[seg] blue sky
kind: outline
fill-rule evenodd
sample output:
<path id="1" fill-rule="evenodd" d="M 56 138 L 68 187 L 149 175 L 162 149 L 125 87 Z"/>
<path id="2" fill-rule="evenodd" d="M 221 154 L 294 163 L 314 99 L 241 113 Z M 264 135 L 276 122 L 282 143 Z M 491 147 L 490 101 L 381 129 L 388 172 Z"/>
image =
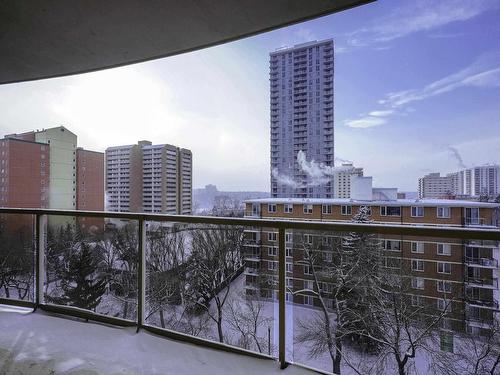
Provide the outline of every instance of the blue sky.
<path id="1" fill-rule="evenodd" d="M 269 52 L 278 48 L 317 39 L 333 38 L 335 43 L 335 155 L 365 168 L 365 175 L 373 175 L 375 185 L 416 191 L 418 177 L 431 171 L 450 172 L 461 168 L 449 147 L 457 149 L 467 166 L 500 161 L 500 0 L 467 0 L 415 1 L 381 0 L 374 3 L 340 13 L 213 48 L 132 66 L 63 78 L 0 86 L 0 129 L 3 133 L 18 132 L 63 124 L 79 135 L 79 146 L 103 151 L 108 146 L 134 143 L 140 139 L 148 139 L 156 143 L 170 143 L 192 149 L 194 157 L 194 186 L 200 187 L 211 182 L 226 190 L 269 190 L 269 103 L 268 70 Z"/>

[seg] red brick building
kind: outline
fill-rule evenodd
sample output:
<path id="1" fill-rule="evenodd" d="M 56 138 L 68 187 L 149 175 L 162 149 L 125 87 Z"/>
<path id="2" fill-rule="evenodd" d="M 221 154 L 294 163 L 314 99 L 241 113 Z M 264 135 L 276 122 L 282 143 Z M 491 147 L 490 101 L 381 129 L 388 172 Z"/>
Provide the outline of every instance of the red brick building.
<path id="1" fill-rule="evenodd" d="M 479 333 L 489 327 L 499 310 L 500 290 L 498 286 L 500 249 L 499 242 L 472 239 L 464 241 L 455 239 L 388 235 L 375 237 L 380 245 L 382 260 L 381 270 L 398 276 L 408 287 L 408 297 L 415 306 L 421 305 L 432 306 L 439 310 L 443 305 L 443 301 L 450 301 L 450 311 L 445 322 L 449 327 L 458 330 L 464 329 Z M 452 200 L 415 200 L 405 199 L 385 201 L 358 201 L 347 199 L 287 199 L 271 198 L 246 201 L 246 217 L 309 221 L 349 222 L 362 206 L 368 207 L 371 220 L 375 223 L 441 226 L 481 226 L 498 227 L 500 204 Z M 310 268 L 304 265 L 304 245 L 314 247 L 314 251 L 322 252 L 324 258 L 332 257 L 332 245 L 344 234 L 313 231 L 296 231 L 286 230 L 286 253 L 287 301 L 299 304 L 317 306 L 319 301 L 312 293 L 296 292 L 313 288 Z M 269 298 L 277 298 L 278 244 L 278 231 L 268 228 L 246 230 L 245 236 L 246 284 L 246 294 Z M 323 291 L 328 291 L 331 287 L 328 280 L 322 280 Z M 324 300 L 332 305 L 326 292 Z M 274 283 L 262 283 L 266 278 Z"/>

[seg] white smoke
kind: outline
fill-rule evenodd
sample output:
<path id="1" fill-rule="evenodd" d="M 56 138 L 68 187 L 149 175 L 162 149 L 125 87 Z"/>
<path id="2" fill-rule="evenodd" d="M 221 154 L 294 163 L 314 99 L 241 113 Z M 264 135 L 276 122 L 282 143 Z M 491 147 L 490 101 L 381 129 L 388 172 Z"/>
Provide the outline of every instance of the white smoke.
<path id="1" fill-rule="evenodd" d="M 291 176 L 280 174 L 275 167 L 272 171 L 272 176 L 276 179 L 278 183 L 295 188 L 300 188 L 323 185 L 333 180 L 334 173 L 343 172 L 348 172 L 354 168 L 351 166 L 342 166 L 340 167 L 328 166 L 323 163 L 317 162 L 313 159 L 308 161 L 304 152 L 301 149 L 297 154 L 297 162 L 300 169 L 303 172 L 308 176 L 307 181 L 297 181 Z"/>
<path id="2" fill-rule="evenodd" d="M 459 152 L 455 147 L 449 146 L 448 147 L 448 148 L 450 152 L 455 158 L 461 169 L 465 169 L 467 168 L 463 161 L 463 160 Z"/>

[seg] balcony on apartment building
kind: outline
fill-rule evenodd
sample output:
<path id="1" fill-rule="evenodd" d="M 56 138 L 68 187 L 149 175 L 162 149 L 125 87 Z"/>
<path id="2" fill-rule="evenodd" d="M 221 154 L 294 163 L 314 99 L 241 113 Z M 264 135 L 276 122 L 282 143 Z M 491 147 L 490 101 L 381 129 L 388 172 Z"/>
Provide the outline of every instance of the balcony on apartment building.
<path id="1" fill-rule="evenodd" d="M 330 359 L 326 351 L 311 360 L 304 348 L 328 330 L 310 324 L 327 321 L 333 310 L 333 279 L 327 273 L 315 280 L 315 272 L 329 262 L 338 240 L 357 233 L 375 238 L 397 238 L 402 244 L 396 249 L 381 249 L 385 257 L 398 260 L 380 264 L 381 273 L 390 274 L 396 270 L 408 272 L 392 279 L 401 281 L 406 277 L 423 276 L 405 295 L 418 311 L 424 301 L 434 310 L 447 310 L 446 301 L 467 305 L 464 311 L 454 311 L 449 317 L 460 335 L 463 325 L 488 331 L 492 324 L 491 313 L 498 311 L 498 256 L 500 232 L 492 222 L 478 216 L 465 217 L 458 225 L 450 227 L 401 224 L 396 221 L 388 223 L 354 223 L 350 221 L 263 218 L 261 206 L 252 206 L 246 218 L 179 216 L 155 214 L 0 208 L 0 332 L 0 373 L 38 374 L 84 372 L 107 373 L 244 374 L 311 374 L 316 369 L 332 371 Z M 94 7 L 81 2 L 61 2 L 48 12 L 44 5 L 13 3 L 5 7 L 0 19 L 7 31 L 0 44 L 0 83 L 11 83 L 81 73 L 174 55 L 228 41 L 355 6 L 368 1 L 346 0 L 320 2 L 290 1 L 256 2 L 247 0 L 219 5 L 212 11 L 213 2 L 166 2 L 150 9 L 141 3 L 126 0 L 117 5 L 112 2 Z M 425 254 L 413 253 L 407 245 L 416 238 L 439 239 L 490 243 L 495 252 L 461 256 L 432 253 L 431 268 L 426 262 L 427 244 L 422 248 Z M 436 258 L 448 262 L 450 272 L 435 273 Z M 482 269 L 463 276 L 462 264 Z M 465 285 L 468 295 L 455 294 L 455 284 Z M 93 219 L 84 231 L 75 218 Z M 304 256 L 315 245 L 322 256 Z M 413 258 L 419 262 L 416 270 L 405 268 Z M 333 86 L 325 101 L 332 104 Z M 316 328 L 309 337 L 303 327 Z M 333 122 L 333 111 L 323 113 Z M 365 352 L 358 358 L 374 359 Z M 436 283 L 443 286 L 436 297 Z M 117 158 L 128 153 L 116 150 Z M 222 302 L 224 314 L 217 313 Z M 445 281 L 454 284 L 448 290 Z"/>

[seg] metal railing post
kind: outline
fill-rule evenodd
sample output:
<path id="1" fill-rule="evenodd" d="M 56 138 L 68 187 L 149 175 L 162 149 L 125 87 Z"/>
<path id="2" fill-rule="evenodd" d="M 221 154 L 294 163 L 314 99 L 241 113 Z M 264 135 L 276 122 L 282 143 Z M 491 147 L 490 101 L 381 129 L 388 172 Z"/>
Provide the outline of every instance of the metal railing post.
<path id="1" fill-rule="evenodd" d="M 138 257 L 139 261 L 138 268 L 138 294 L 137 317 L 137 325 L 138 323 L 137 331 L 145 324 L 144 318 L 145 306 L 145 284 L 146 276 L 145 278 L 146 268 L 146 223 L 143 218 L 139 218 L 138 239 Z"/>
<path id="2" fill-rule="evenodd" d="M 286 355 L 286 262 L 285 239 L 285 228 L 281 227 L 279 229 L 279 260 L 278 264 L 279 272 L 278 278 L 279 282 L 279 291 L 278 295 L 279 303 L 279 360 L 281 369 L 287 368 Z"/>
<path id="3" fill-rule="evenodd" d="M 43 291 L 45 275 L 45 249 L 46 241 L 47 219 L 47 215 L 36 214 L 36 255 L 35 280 L 35 310 L 44 300 L 44 291 Z"/>

